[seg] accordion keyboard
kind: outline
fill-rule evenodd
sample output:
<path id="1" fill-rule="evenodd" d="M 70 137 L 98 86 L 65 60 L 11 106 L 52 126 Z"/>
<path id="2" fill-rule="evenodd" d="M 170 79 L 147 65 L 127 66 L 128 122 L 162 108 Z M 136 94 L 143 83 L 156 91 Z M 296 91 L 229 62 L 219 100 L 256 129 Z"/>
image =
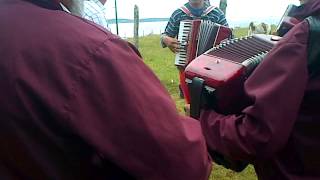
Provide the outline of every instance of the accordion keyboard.
<path id="1" fill-rule="evenodd" d="M 179 46 L 178 50 L 179 50 L 177 54 L 176 53 L 175 61 L 175 65 L 180 66 L 185 66 L 187 62 L 187 46 L 189 38 L 189 32 L 191 31 L 192 27 L 192 21 L 181 21 L 180 26 L 180 28 L 178 36 L 178 40 Z"/>

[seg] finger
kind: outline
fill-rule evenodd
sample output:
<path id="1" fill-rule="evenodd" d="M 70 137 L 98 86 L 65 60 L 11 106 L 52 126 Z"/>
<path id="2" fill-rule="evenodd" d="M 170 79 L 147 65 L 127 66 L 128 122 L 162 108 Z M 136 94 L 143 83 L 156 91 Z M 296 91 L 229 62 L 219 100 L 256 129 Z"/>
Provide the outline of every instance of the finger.
<path id="1" fill-rule="evenodd" d="M 180 51 L 176 48 L 171 48 L 171 51 L 176 54 L 177 53 Z"/>
<path id="2" fill-rule="evenodd" d="M 174 53 L 176 53 L 175 49 L 171 47 L 168 48 Z"/>
<path id="3" fill-rule="evenodd" d="M 170 47 L 172 48 L 171 49 L 176 52 L 179 50 L 179 46 L 175 45 L 174 45 Z"/>
<path id="4" fill-rule="evenodd" d="M 172 47 L 177 49 L 178 47 L 179 49 L 179 45 L 177 44 L 173 44 Z"/>
<path id="5" fill-rule="evenodd" d="M 181 44 L 177 41 L 173 41 L 172 44 L 174 45 L 178 45 Z"/>

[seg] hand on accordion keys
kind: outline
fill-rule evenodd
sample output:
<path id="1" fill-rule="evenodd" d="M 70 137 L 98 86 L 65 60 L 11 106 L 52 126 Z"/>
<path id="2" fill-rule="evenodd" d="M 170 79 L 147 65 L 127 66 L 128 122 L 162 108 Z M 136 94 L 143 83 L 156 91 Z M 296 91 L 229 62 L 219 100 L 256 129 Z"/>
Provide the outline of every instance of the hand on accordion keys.
<path id="1" fill-rule="evenodd" d="M 179 44 L 178 40 L 175 38 L 170 37 L 168 36 L 164 36 L 163 39 L 163 41 L 167 46 L 173 53 L 177 53 L 178 52 Z"/>

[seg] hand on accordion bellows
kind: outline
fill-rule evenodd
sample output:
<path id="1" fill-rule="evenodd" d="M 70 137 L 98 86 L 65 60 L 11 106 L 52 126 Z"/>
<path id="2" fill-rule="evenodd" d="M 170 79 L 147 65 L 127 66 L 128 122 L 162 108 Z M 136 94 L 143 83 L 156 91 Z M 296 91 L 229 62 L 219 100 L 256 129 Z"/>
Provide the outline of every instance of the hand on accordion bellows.
<path id="1" fill-rule="evenodd" d="M 178 52 L 179 44 L 177 39 L 176 38 L 168 37 L 170 36 L 165 36 L 163 39 L 163 41 L 167 46 L 173 53 L 177 53 Z"/>

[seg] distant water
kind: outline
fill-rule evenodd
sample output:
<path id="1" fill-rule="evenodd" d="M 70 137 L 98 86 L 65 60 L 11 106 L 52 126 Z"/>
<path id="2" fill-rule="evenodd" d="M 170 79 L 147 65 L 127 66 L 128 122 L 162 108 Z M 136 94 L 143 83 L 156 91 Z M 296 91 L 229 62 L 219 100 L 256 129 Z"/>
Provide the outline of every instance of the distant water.
<path id="1" fill-rule="evenodd" d="M 167 22 L 141 22 L 139 25 L 139 36 L 145 36 L 151 34 L 160 34 L 164 31 L 167 24 Z M 279 18 L 270 18 L 266 19 L 253 19 L 246 21 L 229 21 L 230 28 L 231 27 L 248 27 L 250 22 L 252 21 L 263 22 L 270 24 L 277 24 L 279 20 Z M 119 36 L 124 38 L 128 38 L 133 37 L 134 27 L 133 23 L 120 23 L 119 26 Z M 116 34 L 116 25 L 114 24 L 109 24 L 109 28 L 110 27 L 112 32 Z"/>
<path id="2" fill-rule="evenodd" d="M 167 22 L 141 22 L 143 23 L 139 23 L 139 36 L 145 36 L 151 34 L 160 34 L 163 32 L 164 32 Z M 132 23 L 120 23 L 119 26 L 119 36 L 124 38 L 133 37 L 134 31 L 134 24 Z M 109 26 L 114 34 L 116 34 L 116 24 L 109 24 Z"/>

